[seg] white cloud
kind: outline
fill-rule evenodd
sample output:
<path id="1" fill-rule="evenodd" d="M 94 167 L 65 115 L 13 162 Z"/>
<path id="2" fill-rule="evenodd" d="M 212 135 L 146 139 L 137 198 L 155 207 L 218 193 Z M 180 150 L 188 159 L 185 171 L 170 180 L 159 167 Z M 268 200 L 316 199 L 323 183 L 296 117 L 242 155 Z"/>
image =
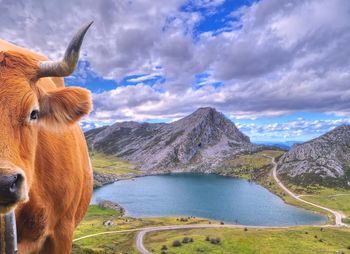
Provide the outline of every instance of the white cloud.
<path id="1" fill-rule="evenodd" d="M 350 115 L 350 94 L 349 90 L 350 78 L 350 0 L 325 0 L 295 1 L 263 0 L 236 11 L 230 14 L 240 19 L 231 23 L 229 28 L 217 35 L 217 31 L 205 33 L 194 39 L 192 33 L 196 26 L 206 15 L 195 10 L 183 12 L 178 9 L 186 2 L 182 0 L 170 0 L 165 3 L 161 0 L 125 1 L 111 1 L 74 0 L 62 5 L 62 1 L 41 1 L 37 0 L 21 1 L 10 1 L 0 0 L 0 21 L 3 28 L 0 32 L 2 38 L 43 53 L 53 58 L 61 56 L 71 34 L 86 21 L 95 20 L 94 26 L 89 32 L 83 48 L 85 59 L 90 62 L 93 70 L 103 76 L 119 80 L 127 75 L 138 74 L 148 74 L 135 80 L 138 81 L 160 74 L 166 79 L 165 83 L 150 87 L 140 83 L 133 87 L 119 87 L 111 91 L 95 95 L 95 119 L 114 120 L 129 119 L 138 120 L 162 118 L 176 118 L 191 112 L 200 106 L 213 106 L 226 113 L 241 118 L 255 118 L 259 116 L 274 116 L 299 111 L 313 111 L 334 113 L 340 115 Z M 207 84 L 197 90 L 192 89 L 196 74 L 205 72 L 212 74 L 208 80 L 223 81 L 223 86 L 216 89 Z M 191 4 L 205 6 L 211 12 L 221 5 L 224 1 L 192 0 Z"/>
<path id="2" fill-rule="evenodd" d="M 344 119 L 326 120 L 309 120 L 299 119 L 282 123 L 258 124 L 251 123 L 247 124 L 243 124 L 237 123 L 237 127 L 244 132 L 249 135 L 255 140 L 265 141 L 270 139 L 281 140 L 306 140 L 317 137 L 329 131 L 342 124 L 350 124 L 350 118 L 342 118 Z"/>
<path id="3" fill-rule="evenodd" d="M 129 82 L 135 83 L 139 83 L 149 80 L 154 79 L 160 76 L 159 75 L 158 73 L 151 73 L 153 74 L 143 75 L 139 77 L 134 78 L 130 78 L 126 80 Z"/>

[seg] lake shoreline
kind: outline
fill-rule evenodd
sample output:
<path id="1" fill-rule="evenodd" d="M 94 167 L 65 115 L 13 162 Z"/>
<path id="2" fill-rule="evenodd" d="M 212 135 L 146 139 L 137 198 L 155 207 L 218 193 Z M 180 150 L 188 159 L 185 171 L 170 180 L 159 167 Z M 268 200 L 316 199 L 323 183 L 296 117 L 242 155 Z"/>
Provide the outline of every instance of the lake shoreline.
<path id="1" fill-rule="evenodd" d="M 233 178 L 247 181 L 258 185 L 266 189 L 273 194 L 276 195 L 282 199 L 284 203 L 304 210 L 308 212 L 311 212 L 317 215 L 326 216 L 327 220 L 324 225 L 332 223 L 332 219 L 329 214 L 323 211 L 317 211 L 311 208 L 306 208 L 301 204 L 287 201 L 286 198 L 273 188 L 269 188 L 269 185 L 265 184 L 257 179 L 253 180 L 244 178 L 237 175 L 228 175 L 220 173 L 210 172 L 194 172 L 182 170 L 178 170 L 175 172 L 164 171 L 148 172 L 132 173 L 127 175 L 121 176 L 116 176 L 112 174 L 106 174 L 94 171 L 94 190 L 119 181 L 128 180 L 132 180 L 136 178 L 151 176 L 158 176 L 172 174 L 195 173 L 208 175 L 211 174 Z M 95 186 L 95 175 L 104 180 L 100 181 L 98 186 Z M 126 209 L 126 214 L 128 213 Z M 184 216 L 186 215 L 181 215 Z"/>
<path id="2" fill-rule="evenodd" d="M 185 207 L 186 207 L 185 212 L 174 211 L 170 213 L 166 212 L 163 213 L 165 214 L 159 213 L 160 210 L 156 212 L 148 212 L 148 211 L 140 213 L 135 211 L 135 207 L 130 209 L 130 207 L 125 207 L 126 211 L 125 215 L 136 218 L 162 217 L 175 216 L 185 217 L 188 216 L 193 216 L 206 218 L 209 220 L 217 220 L 225 222 L 225 223 L 244 224 L 243 221 L 247 220 L 252 221 L 251 219 L 248 219 L 241 216 L 232 214 L 230 218 L 221 217 L 217 215 L 210 214 L 211 209 L 207 210 L 203 208 L 206 211 L 208 211 L 209 215 L 205 215 L 191 212 L 193 208 L 188 208 L 184 205 L 179 205 Z M 290 207 L 301 209 L 300 212 L 304 214 L 303 216 L 307 216 L 305 214 L 313 214 L 316 216 L 323 216 L 315 220 L 322 220 L 322 222 L 313 223 L 313 222 L 308 223 L 308 222 L 301 224 L 303 222 L 294 222 L 297 224 L 293 224 L 292 219 L 288 223 L 286 219 L 281 219 L 281 224 L 275 224 L 271 222 L 248 222 L 247 225 L 281 225 L 286 226 L 309 225 L 324 225 L 328 223 L 328 218 L 321 213 L 317 213 L 313 211 L 306 209 L 302 207 L 296 206 L 294 204 Z M 277 197 L 277 195 L 267 188 L 258 183 L 254 181 L 249 181 L 245 179 L 242 179 L 238 177 L 229 176 L 212 173 L 206 173 L 200 172 L 200 175 L 206 177 L 210 175 L 223 177 L 229 179 L 236 179 L 240 181 L 238 183 L 242 181 L 246 183 L 243 187 L 248 185 L 246 184 L 253 184 L 257 187 L 250 187 L 254 193 L 249 195 L 255 196 L 261 191 L 255 192 L 254 188 L 265 189 L 265 193 L 266 192 L 270 193 Z M 183 175 L 191 177 L 191 174 L 194 174 L 193 178 L 198 179 L 197 172 L 183 172 L 185 173 L 179 172 L 155 172 L 157 173 L 138 175 L 132 178 L 141 178 L 145 176 L 158 176 L 173 175 L 177 177 L 177 178 L 181 178 Z M 141 182 L 137 182 L 137 186 L 131 182 L 125 184 L 123 182 L 123 186 L 134 186 L 133 188 L 137 188 L 138 184 L 142 184 L 145 180 Z M 95 198 L 100 198 L 117 202 L 123 205 L 123 201 L 110 199 L 107 197 L 95 196 Z M 137 198 L 139 195 L 131 194 L 128 192 L 130 195 L 134 195 L 135 201 L 133 198 L 133 202 L 137 203 Z M 235 202 L 229 201 L 216 201 L 218 202 L 222 202 L 227 205 L 226 203 L 232 203 L 234 206 Z M 121 179 L 115 182 L 117 182 L 124 180 L 131 180 L 130 176 L 129 178 L 125 179 Z M 100 188 L 95 190 L 96 192 L 98 189 L 100 193 L 106 192 L 104 191 L 101 192 Z M 280 201 L 284 204 L 288 204 L 284 200 Z M 108 194 L 113 188 L 110 187 L 110 190 L 107 190 Z M 119 193 L 120 196 L 126 196 L 122 193 Z M 276 219 L 272 218 L 270 221 L 274 221 Z M 271 207 L 272 210 L 276 209 L 276 208 Z M 293 216 L 300 216 L 302 215 L 291 215 Z M 246 194 L 242 193 L 243 197 Z M 266 213 L 266 209 L 270 208 L 264 208 Z M 311 221 L 316 219 L 314 217 Z M 169 208 L 165 208 L 166 211 Z M 298 221 L 299 219 L 293 219 Z M 161 200 L 158 202 L 162 203 Z M 149 179 L 145 181 L 150 181 Z M 286 207 L 282 209 L 287 209 Z M 142 196 L 141 192 L 140 196 Z M 255 220 L 259 220 L 258 218 Z"/>

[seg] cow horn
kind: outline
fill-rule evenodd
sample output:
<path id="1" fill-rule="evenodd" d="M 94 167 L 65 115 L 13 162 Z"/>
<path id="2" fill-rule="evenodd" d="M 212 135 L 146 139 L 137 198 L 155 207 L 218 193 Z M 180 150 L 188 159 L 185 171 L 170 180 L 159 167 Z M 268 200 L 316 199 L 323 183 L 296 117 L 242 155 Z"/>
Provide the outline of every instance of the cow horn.
<path id="1" fill-rule="evenodd" d="M 69 44 L 66 50 L 64 57 L 62 61 L 43 61 L 39 63 L 38 78 L 49 77 L 64 77 L 68 76 L 73 73 L 76 67 L 77 63 L 79 59 L 80 48 L 82 44 L 85 35 L 87 31 L 93 22 L 90 22 L 82 27 L 75 35 Z"/>

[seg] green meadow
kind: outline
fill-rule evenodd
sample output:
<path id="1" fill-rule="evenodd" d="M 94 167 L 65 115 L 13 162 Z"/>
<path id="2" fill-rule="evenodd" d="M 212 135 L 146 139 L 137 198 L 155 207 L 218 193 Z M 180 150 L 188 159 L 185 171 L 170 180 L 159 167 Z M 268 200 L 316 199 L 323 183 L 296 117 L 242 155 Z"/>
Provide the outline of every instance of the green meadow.
<path id="1" fill-rule="evenodd" d="M 310 227 L 297 227 L 285 229 L 247 229 L 247 232 L 243 229 L 194 229 L 152 232 L 146 235 L 145 242 L 145 247 L 153 253 L 182 254 L 206 253 L 217 254 L 227 253 L 234 254 L 269 254 L 273 253 L 284 254 L 300 254 L 325 253 L 330 254 L 341 253 L 346 254 L 350 253 L 350 229 Z M 186 243 L 182 243 L 184 237 L 192 238 L 194 242 Z M 174 241 L 180 241 L 181 246 L 177 247 L 173 247 Z M 210 239 L 218 239 L 219 237 L 220 243 L 211 243 Z"/>

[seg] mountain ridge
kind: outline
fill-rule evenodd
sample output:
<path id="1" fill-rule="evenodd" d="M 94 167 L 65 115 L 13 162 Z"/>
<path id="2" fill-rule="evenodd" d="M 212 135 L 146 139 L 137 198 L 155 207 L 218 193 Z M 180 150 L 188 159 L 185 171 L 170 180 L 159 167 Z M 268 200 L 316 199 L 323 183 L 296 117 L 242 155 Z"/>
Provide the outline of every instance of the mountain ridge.
<path id="1" fill-rule="evenodd" d="M 313 139 L 302 144 L 296 144 L 285 154 L 278 160 L 278 174 L 292 182 L 304 185 L 313 184 L 318 184 L 328 186 L 350 186 L 350 125 L 343 124 L 317 138 Z"/>
<path id="2" fill-rule="evenodd" d="M 233 122 L 228 119 L 221 113 L 210 107 L 200 108 L 191 114 L 181 119 L 171 123 L 154 123 L 122 122 L 116 123 L 110 126 L 91 130 L 86 132 L 85 135 L 90 149 L 100 151 L 107 154 L 111 154 L 135 164 L 140 169 L 146 171 L 190 171 L 211 172 L 220 166 L 224 159 L 235 154 L 253 151 L 260 147 L 251 143 L 249 137 L 240 132 Z"/>

